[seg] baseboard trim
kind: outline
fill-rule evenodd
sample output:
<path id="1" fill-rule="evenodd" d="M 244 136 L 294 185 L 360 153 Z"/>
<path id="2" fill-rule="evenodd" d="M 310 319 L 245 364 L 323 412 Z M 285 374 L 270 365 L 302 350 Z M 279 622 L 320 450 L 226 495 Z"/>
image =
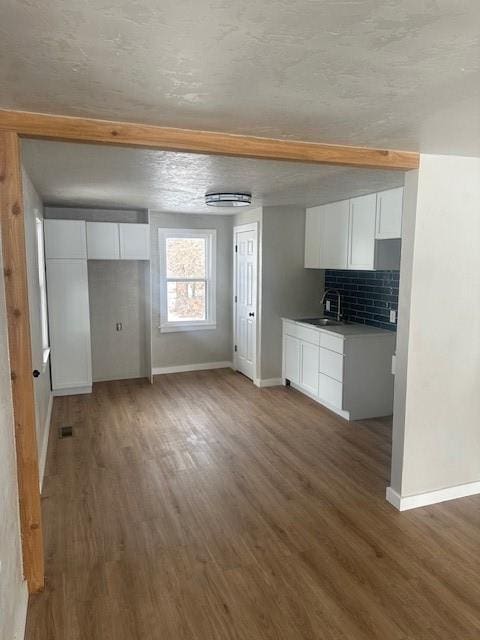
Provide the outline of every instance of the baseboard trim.
<path id="1" fill-rule="evenodd" d="M 421 494 L 402 497 L 394 490 L 390 487 L 387 487 L 386 494 L 387 501 L 400 511 L 404 511 L 412 509 L 431 505 L 451 500 L 474 495 L 480 493 L 480 482 L 476 482 L 468 483 Z"/>
<path id="2" fill-rule="evenodd" d="M 152 368 L 152 375 L 161 375 L 175 373 L 189 372 L 193 371 L 210 370 L 224 368 L 232 368 L 234 364 L 230 361 L 219 361 L 221 362 L 200 363 L 184 365 L 164 367 L 156 367 Z"/>
<path id="3" fill-rule="evenodd" d="M 92 393 L 92 385 L 87 385 L 87 386 L 60 388 L 58 388 L 53 390 L 53 396 L 63 396 L 72 395 L 87 394 Z"/>
<path id="4" fill-rule="evenodd" d="M 260 388 L 272 387 L 277 386 L 281 386 L 283 383 L 282 378 L 275 378 L 265 379 L 255 378 L 253 381 L 255 385 L 256 386 Z"/>
<path id="5" fill-rule="evenodd" d="M 53 394 L 51 391 L 49 398 L 44 428 L 44 442 L 43 440 L 41 455 L 39 463 L 40 487 L 40 492 L 42 492 L 45 472 L 46 463 L 48 448 L 50 432 L 52 410 L 53 406 Z"/>

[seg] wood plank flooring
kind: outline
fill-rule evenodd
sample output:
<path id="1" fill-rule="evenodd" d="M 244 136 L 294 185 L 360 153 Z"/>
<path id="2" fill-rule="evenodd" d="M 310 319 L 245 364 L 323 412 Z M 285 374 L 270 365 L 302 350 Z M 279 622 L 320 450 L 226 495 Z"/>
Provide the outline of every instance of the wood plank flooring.
<path id="1" fill-rule="evenodd" d="M 143 380 L 95 384 L 93 395 L 56 398 L 43 499 L 47 583 L 45 592 L 30 598 L 26 640 L 478 640 L 480 635 L 480 496 L 400 514 L 384 500 L 389 474 L 390 420 L 346 423 L 294 390 L 284 388 L 258 389 L 240 375 L 226 370 L 160 376 L 153 387 Z M 73 425 L 74 437 L 60 440 L 56 431 L 60 425 Z"/>

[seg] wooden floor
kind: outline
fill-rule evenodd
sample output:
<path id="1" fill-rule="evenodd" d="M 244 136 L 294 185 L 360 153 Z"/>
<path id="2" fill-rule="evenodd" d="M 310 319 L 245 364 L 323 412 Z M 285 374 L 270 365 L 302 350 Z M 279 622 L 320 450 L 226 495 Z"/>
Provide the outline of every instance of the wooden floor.
<path id="1" fill-rule="evenodd" d="M 282 388 L 258 389 L 240 375 L 225 370 L 161 376 L 153 387 L 143 380 L 96 384 L 92 395 L 56 398 L 43 502 L 46 549 L 47 586 L 44 593 L 30 599 L 26 640 L 295 640 L 299 639 L 352 640 L 478 640 L 480 636 L 480 497 L 475 497 L 400 514 L 384 500 L 389 475 L 390 425 L 388 419 L 348 424 L 295 391 Z M 61 440 L 56 435 L 59 425 L 74 425 L 74 437 Z"/>

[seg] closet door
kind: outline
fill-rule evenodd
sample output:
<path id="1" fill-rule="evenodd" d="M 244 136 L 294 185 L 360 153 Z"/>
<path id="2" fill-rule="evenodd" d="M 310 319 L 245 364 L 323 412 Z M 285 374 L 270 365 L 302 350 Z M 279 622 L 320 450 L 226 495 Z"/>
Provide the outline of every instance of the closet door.
<path id="1" fill-rule="evenodd" d="M 57 392 L 90 392 L 92 383 L 89 304 L 87 261 L 83 260 L 70 259 L 66 260 L 47 260 L 48 303 L 50 335 L 51 343 L 51 366 L 53 390 Z"/>

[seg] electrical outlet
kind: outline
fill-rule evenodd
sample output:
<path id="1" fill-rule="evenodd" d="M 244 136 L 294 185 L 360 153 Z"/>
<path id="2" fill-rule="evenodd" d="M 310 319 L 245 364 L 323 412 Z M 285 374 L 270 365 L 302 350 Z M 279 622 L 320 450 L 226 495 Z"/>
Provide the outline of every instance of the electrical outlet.
<path id="1" fill-rule="evenodd" d="M 331 308 L 331 302 L 332 301 L 328 300 L 326 302 L 326 311 L 329 312 L 330 312 Z"/>
<path id="2" fill-rule="evenodd" d="M 396 323 L 397 317 L 397 312 L 395 309 L 391 309 L 393 310 L 390 310 L 390 323 Z"/>

